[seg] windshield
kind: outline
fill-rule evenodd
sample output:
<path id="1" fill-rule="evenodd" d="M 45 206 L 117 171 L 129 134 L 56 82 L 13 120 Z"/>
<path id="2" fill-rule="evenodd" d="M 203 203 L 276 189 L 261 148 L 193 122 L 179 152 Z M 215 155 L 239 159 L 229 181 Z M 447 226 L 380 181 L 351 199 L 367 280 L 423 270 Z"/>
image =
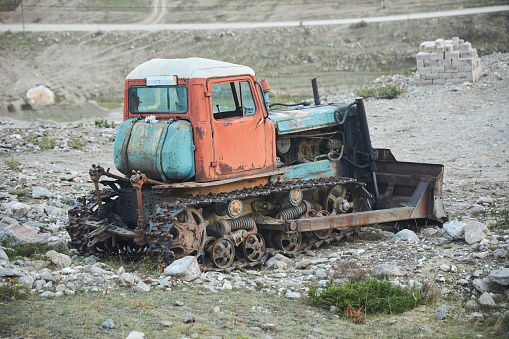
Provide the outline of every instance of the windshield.
<path id="1" fill-rule="evenodd" d="M 131 113 L 150 113 L 154 114 L 171 113 L 183 113 L 187 112 L 187 90 L 186 86 L 180 85 L 175 86 L 148 87 L 138 86 L 133 86 L 129 88 L 129 109 Z"/>

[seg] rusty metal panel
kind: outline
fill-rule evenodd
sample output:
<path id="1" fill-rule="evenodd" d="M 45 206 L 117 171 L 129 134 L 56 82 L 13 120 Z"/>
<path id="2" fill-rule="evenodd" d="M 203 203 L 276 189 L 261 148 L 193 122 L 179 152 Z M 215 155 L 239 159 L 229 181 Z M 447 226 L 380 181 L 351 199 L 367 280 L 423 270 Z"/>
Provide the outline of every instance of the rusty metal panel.
<path id="1" fill-rule="evenodd" d="M 410 219 L 415 208 L 411 207 L 405 207 L 401 208 L 397 208 L 373 211 L 350 213 L 321 217 L 309 218 L 294 220 L 290 220 L 287 222 L 296 222 L 298 232 L 304 232 L 345 227 L 366 225 L 404 220 Z"/>

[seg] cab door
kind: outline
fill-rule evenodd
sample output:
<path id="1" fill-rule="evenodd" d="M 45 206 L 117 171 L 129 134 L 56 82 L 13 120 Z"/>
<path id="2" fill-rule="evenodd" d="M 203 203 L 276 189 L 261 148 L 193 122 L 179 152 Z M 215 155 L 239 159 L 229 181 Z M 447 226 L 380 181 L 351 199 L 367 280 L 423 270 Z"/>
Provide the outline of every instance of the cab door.
<path id="1" fill-rule="evenodd" d="M 213 156 L 214 160 L 211 165 L 219 179 L 237 177 L 248 172 L 255 173 L 266 166 L 266 152 L 265 121 L 262 110 L 257 106 L 253 95 L 254 91 L 253 82 L 249 77 L 224 80 L 214 79 L 209 81 L 208 86 L 211 93 L 210 103 L 213 146 Z"/>

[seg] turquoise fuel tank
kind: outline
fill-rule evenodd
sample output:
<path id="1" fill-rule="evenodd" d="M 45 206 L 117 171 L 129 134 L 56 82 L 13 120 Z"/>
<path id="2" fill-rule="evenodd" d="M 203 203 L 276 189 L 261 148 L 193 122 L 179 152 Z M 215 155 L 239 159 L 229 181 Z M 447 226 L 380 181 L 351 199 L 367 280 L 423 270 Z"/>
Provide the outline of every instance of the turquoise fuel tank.
<path id="1" fill-rule="evenodd" d="M 194 153 L 195 147 L 193 142 L 192 127 L 188 121 L 182 120 L 148 120 L 128 119 L 119 125 L 114 144 L 114 163 L 119 172 L 130 176 L 133 170 L 140 171 L 151 179 L 161 181 L 183 181 L 195 175 Z"/>

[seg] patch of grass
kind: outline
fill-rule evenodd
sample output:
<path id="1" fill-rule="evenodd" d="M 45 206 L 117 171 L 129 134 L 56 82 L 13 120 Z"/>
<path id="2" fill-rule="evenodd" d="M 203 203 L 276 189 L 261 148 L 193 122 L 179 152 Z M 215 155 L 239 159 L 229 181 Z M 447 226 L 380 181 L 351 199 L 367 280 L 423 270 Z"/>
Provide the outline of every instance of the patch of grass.
<path id="1" fill-rule="evenodd" d="M 36 145 L 44 149 L 53 149 L 56 145 L 57 144 L 55 139 L 50 135 L 45 134 L 41 136 L 39 136 L 35 133 L 31 132 L 33 133 L 26 134 L 22 134 L 24 140 L 27 144 L 31 144 Z"/>
<path id="2" fill-rule="evenodd" d="M 96 119 L 94 123 L 96 127 L 111 128 L 115 128 L 115 124 L 113 122 L 110 124 L 108 123 L 106 119 Z"/>
<path id="3" fill-rule="evenodd" d="M 135 253 L 135 251 L 130 255 L 128 251 L 124 251 L 123 256 L 118 255 L 114 253 L 106 254 L 102 261 L 109 266 L 113 267 L 115 271 L 121 267 L 123 267 L 128 272 L 139 272 L 140 276 L 160 276 L 166 265 L 162 264 L 157 260 L 147 255 Z"/>
<path id="4" fill-rule="evenodd" d="M 7 301 L 20 299 L 26 297 L 26 293 L 23 293 L 22 290 L 23 285 L 18 283 L 18 279 L 13 279 L 11 280 L 5 280 L 2 282 L 0 282 L 0 300 L 3 301 Z"/>
<path id="5" fill-rule="evenodd" d="M 53 149 L 56 145 L 56 140 L 50 136 L 48 135 L 43 135 L 38 141 L 38 143 L 37 143 L 41 148 L 46 149 Z"/>
<path id="6" fill-rule="evenodd" d="M 406 92 L 406 87 L 402 85 L 394 83 L 384 83 L 380 84 L 377 84 L 363 87 L 354 91 L 356 95 L 366 98 L 371 98 L 371 97 L 379 99 L 393 99 L 399 97 L 402 93 Z"/>
<path id="7" fill-rule="evenodd" d="M 10 159 L 4 159 L 4 162 L 10 170 L 19 170 L 21 165 L 23 165 L 17 159 L 12 156 L 11 157 Z"/>
<path id="8" fill-rule="evenodd" d="M 74 206 L 74 204 L 76 200 L 77 199 L 71 198 L 61 198 L 60 201 L 64 204 L 70 206 Z"/>
<path id="9" fill-rule="evenodd" d="M 71 134 L 67 143 L 69 147 L 70 147 L 73 149 L 79 149 L 83 148 L 86 144 L 86 141 L 81 138 L 80 137 L 73 134 Z"/>
<path id="10" fill-rule="evenodd" d="M 492 224 L 492 230 L 496 230 L 498 229 L 505 230 L 509 229 L 509 209 L 503 208 L 497 208 L 492 204 L 490 204 L 487 209 L 481 212 L 481 215 L 486 218 L 489 217 L 496 219 L 494 224 Z"/>
<path id="11" fill-rule="evenodd" d="M 11 239 L 7 238 L 3 238 L 0 244 L 4 247 L 4 251 L 7 255 L 11 261 L 18 259 L 28 258 L 36 260 L 42 260 L 46 259 L 45 255 L 48 251 L 53 250 L 63 253 L 66 251 L 64 248 L 51 248 L 45 244 L 36 244 L 24 245 L 18 244 L 11 246 Z"/>
<path id="12" fill-rule="evenodd" d="M 10 193 L 8 194 L 15 195 L 18 197 L 18 201 L 23 202 L 24 202 L 30 199 L 31 197 L 31 190 L 26 188 L 17 188 L 19 189 L 14 189 L 8 192 Z"/>
<path id="13" fill-rule="evenodd" d="M 328 308 L 335 305 L 340 313 L 345 313 L 350 307 L 356 310 L 363 308 L 365 313 L 375 313 L 398 314 L 412 309 L 423 303 L 424 301 L 419 291 L 405 289 L 399 286 L 394 286 L 390 281 L 379 281 L 370 277 L 366 281 L 360 282 L 348 282 L 340 286 L 336 286 L 329 282 L 325 288 L 321 289 L 317 286 L 310 287 L 308 295 L 312 303 L 318 306 L 324 306 Z"/>

